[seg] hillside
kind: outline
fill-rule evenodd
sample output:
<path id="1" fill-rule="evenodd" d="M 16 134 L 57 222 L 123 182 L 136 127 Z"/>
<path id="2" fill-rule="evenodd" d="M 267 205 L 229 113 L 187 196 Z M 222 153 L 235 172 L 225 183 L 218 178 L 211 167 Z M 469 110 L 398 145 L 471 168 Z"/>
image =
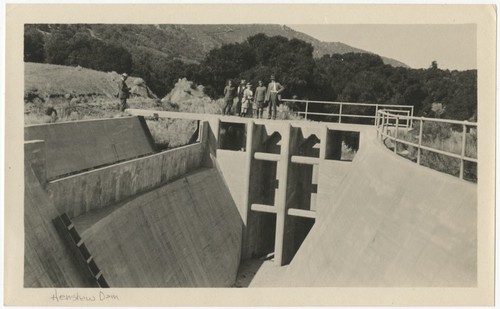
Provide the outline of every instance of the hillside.
<path id="1" fill-rule="evenodd" d="M 57 113 L 57 121 L 65 121 L 91 119 L 121 116 L 118 107 L 119 101 L 117 97 L 120 75 L 115 72 L 102 72 L 79 67 L 37 63 L 25 63 L 24 71 L 25 75 L 24 84 L 24 107 L 26 124 L 43 123 L 56 121 L 47 115 L 49 108 L 54 108 Z M 131 97 L 128 105 L 144 108 L 156 107 L 158 100 L 156 96 L 148 87 L 142 78 L 136 77 L 129 77 L 127 83 L 131 90 Z"/>
<path id="2" fill-rule="evenodd" d="M 83 67 L 101 71 L 127 72 L 143 78 L 156 95 L 163 96 L 171 90 L 178 78 L 186 77 L 191 80 L 199 81 L 199 65 L 203 62 L 211 51 L 233 44 L 240 44 L 255 35 L 263 34 L 269 37 L 295 39 L 312 45 L 312 58 L 321 59 L 322 55 L 357 53 L 365 52 L 339 42 L 331 43 L 321 42 L 308 35 L 295 31 L 285 26 L 256 24 L 252 25 L 167 25 L 105 24 L 26 24 L 25 28 L 24 41 L 24 62 L 48 63 Z M 383 57 L 382 61 L 396 67 L 407 67 L 405 64 Z M 235 72 L 238 77 L 242 72 Z"/>
<path id="3" fill-rule="evenodd" d="M 225 44 L 242 42 L 251 36 L 261 33 L 271 36 L 282 36 L 289 39 L 296 38 L 309 43 L 314 47 L 314 57 L 320 57 L 326 54 L 355 52 L 360 53 L 372 53 L 338 42 L 322 42 L 310 36 L 292 29 L 286 26 L 263 24 L 203 25 L 173 25 L 169 24 L 153 25 L 114 25 L 92 24 L 79 26 L 86 29 L 92 36 L 106 42 L 125 47 L 132 55 L 142 52 L 181 60 L 185 62 L 201 62 L 211 49 L 220 47 Z M 397 67 L 409 67 L 405 64 L 393 59 L 382 56 L 384 63 Z M 54 25 L 30 25 L 48 35 L 54 29 Z"/>
<path id="4" fill-rule="evenodd" d="M 101 97 L 110 99 L 115 98 L 118 91 L 118 83 L 120 79 L 120 75 L 115 72 L 102 72 L 84 68 L 38 63 L 25 63 L 25 73 L 24 96 L 25 102 L 32 102 L 37 99 L 45 100 L 50 98 L 55 99 L 61 97 Z M 156 98 L 156 95 L 150 90 L 142 79 L 137 77 L 129 77 L 127 83 L 131 89 L 132 96 L 147 98 Z"/>
<path id="5" fill-rule="evenodd" d="M 324 43 L 284 26 L 268 25 L 138 25 L 69 24 L 61 25 L 34 24 L 25 26 L 24 43 L 24 62 L 47 63 L 68 66 L 70 71 L 54 76 L 37 76 L 41 79 L 36 89 L 30 86 L 29 68 L 27 68 L 26 101 L 44 100 L 44 93 L 50 93 L 50 100 L 58 96 L 58 91 L 70 96 L 80 96 L 79 91 L 66 83 L 74 79 L 73 72 L 83 73 L 75 82 L 91 88 L 83 91 L 83 96 L 98 96 L 113 100 L 118 73 L 102 73 L 98 76 L 87 78 L 84 73 L 88 69 L 104 72 L 126 72 L 142 79 L 137 86 L 147 83 L 147 87 L 139 87 L 145 97 L 153 96 L 149 88 L 159 97 L 164 97 L 174 88 L 179 79 L 185 78 L 193 83 L 193 91 L 200 85 L 204 86 L 204 93 L 212 99 L 220 98 L 227 80 L 245 79 L 255 84 L 259 80 L 266 82 L 273 73 L 285 87 L 284 96 L 319 100 L 387 104 L 414 105 L 416 115 L 432 116 L 431 103 L 441 103 L 447 112 L 439 117 L 458 119 L 468 119 L 474 115 L 477 107 L 477 70 L 457 71 L 442 70 L 436 65 L 426 70 L 388 66 L 380 56 L 359 51 L 341 43 Z M 325 107 L 323 112 L 334 112 Z"/>
<path id="6" fill-rule="evenodd" d="M 219 47 L 223 44 L 238 42 L 242 42 L 249 37 L 259 33 L 263 33 L 269 36 L 282 36 L 290 39 L 294 38 L 299 39 L 311 44 L 314 48 L 314 56 L 318 58 L 326 54 L 335 54 L 333 53 L 343 54 L 351 52 L 360 53 L 370 53 L 372 52 L 352 47 L 340 42 L 322 42 L 308 35 L 294 30 L 286 26 L 263 24 L 244 25 L 240 24 L 234 25 L 161 25 L 157 26 L 169 32 L 171 28 L 184 30 L 190 38 L 196 38 L 197 41 L 202 42 L 201 47 L 202 53 L 205 54 L 211 49 Z M 381 56 L 385 64 L 389 64 L 395 67 L 408 67 L 407 65 L 394 59 Z"/>

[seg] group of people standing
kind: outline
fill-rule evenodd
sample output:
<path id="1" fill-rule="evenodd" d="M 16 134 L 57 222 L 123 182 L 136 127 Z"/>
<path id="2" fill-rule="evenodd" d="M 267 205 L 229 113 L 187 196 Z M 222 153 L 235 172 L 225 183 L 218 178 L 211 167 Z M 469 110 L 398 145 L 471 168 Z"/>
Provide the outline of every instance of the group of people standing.
<path id="1" fill-rule="evenodd" d="M 251 83 L 246 83 L 246 80 L 243 79 L 237 89 L 232 85 L 232 81 L 228 80 L 225 88 L 224 89 L 224 102 L 223 115 L 232 115 L 231 111 L 234 101 L 234 97 L 238 98 L 236 109 L 234 114 L 243 117 L 248 117 L 249 113 L 252 113 L 252 116 L 256 118 L 263 118 L 263 109 L 268 103 L 269 107 L 268 119 L 276 119 L 277 109 L 277 105 L 279 104 L 280 94 L 285 88 L 280 83 L 275 80 L 275 76 L 271 75 L 271 81 L 266 88 L 261 80 L 258 81 L 258 85 L 253 93 Z"/>
<path id="2" fill-rule="evenodd" d="M 271 80 L 267 87 L 264 86 L 262 80 L 258 80 L 258 85 L 253 92 L 251 83 L 246 83 L 246 80 L 242 79 L 240 84 L 237 88 L 232 85 L 232 81 L 228 79 L 224 92 L 224 102 L 223 115 L 232 115 L 231 110 L 233 106 L 234 100 L 237 96 L 238 100 L 234 114 L 243 117 L 253 116 L 255 118 L 263 118 L 263 111 L 265 106 L 269 105 L 268 119 L 276 119 L 277 111 L 277 106 L 281 97 L 280 93 L 285 89 L 280 83 L 275 80 L 275 76 L 271 75 Z M 123 73 L 120 80 L 118 96 L 121 102 L 119 110 L 124 111 L 127 107 L 127 100 L 129 97 L 131 89 L 127 86 L 126 82 L 128 75 Z"/>

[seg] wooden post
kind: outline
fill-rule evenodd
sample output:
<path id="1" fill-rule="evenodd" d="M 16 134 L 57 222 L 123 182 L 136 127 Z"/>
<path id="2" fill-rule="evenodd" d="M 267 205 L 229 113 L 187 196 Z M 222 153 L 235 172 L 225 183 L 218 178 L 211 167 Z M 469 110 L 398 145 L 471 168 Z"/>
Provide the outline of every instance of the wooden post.
<path id="1" fill-rule="evenodd" d="M 339 114 L 339 118 L 338 123 L 341 123 L 342 107 L 342 103 L 340 103 Z"/>
<path id="2" fill-rule="evenodd" d="M 376 103 L 375 116 L 375 124 L 378 128 L 378 109 L 379 105 L 377 104 Z"/>

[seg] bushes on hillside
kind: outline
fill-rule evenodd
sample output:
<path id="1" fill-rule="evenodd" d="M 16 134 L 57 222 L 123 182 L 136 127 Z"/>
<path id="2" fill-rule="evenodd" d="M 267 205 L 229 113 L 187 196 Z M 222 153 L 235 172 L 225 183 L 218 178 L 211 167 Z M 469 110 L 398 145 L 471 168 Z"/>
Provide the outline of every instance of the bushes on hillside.
<path id="1" fill-rule="evenodd" d="M 93 37 L 90 32 L 80 30 L 84 26 L 74 25 L 60 25 L 48 35 L 44 45 L 45 62 L 53 64 L 72 65 L 74 66 L 79 65 L 83 67 L 106 72 L 112 71 L 121 72 L 130 72 L 132 65 L 132 55 L 126 50 L 120 46 L 109 44 Z"/>

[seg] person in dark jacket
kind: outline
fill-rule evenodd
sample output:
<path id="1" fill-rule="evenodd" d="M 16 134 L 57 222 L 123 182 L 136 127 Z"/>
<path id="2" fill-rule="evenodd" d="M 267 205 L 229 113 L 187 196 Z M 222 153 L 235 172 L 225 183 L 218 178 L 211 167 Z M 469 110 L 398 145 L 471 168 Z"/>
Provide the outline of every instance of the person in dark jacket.
<path id="1" fill-rule="evenodd" d="M 267 89 L 265 101 L 269 102 L 269 106 L 268 119 L 276 119 L 277 110 L 277 106 L 279 103 L 280 98 L 280 94 L 284 89 L 284 88 L 280 83 L 275 81 L 275 76 L 271 74 L 271 81 L 268 86 Z"/>
<path id="2" fill-rule="evenodd" d="M 261 80 L 258 81 L 258 86 L 255 91 L 255 95 L 254 97 L 255 99 L 254 104 L 256 112 L 255 117 L 258 118 L 262 118 L 263 114 L 263 109 L 265 100 L 266 92 L 266 88 Z"/>
<path id="3" fill-rule="evenodd" d="M 124 111 L 127 107 L 127 99 L 129 98 L 130 92 L 130 88 L 127 86 L 126 81 L 128 77 L 129 76 L 125 73 L 124 72 L 121 76 L 121 80 L 119 84 L 119 91 L 118 96 L 121 102 L 120 109 L 120 111 Z"/>
<path id="4" fill-rule="evenodd" d="M 226 87 L 224 89 L 224 102 L 225 104 L 223 110 L 223 115 L 231 115 L 231 110 L 233 103 L 235 95 L 235 88 L 236 87 L 232 86 L 232 81 L 228 79 Z"/>

